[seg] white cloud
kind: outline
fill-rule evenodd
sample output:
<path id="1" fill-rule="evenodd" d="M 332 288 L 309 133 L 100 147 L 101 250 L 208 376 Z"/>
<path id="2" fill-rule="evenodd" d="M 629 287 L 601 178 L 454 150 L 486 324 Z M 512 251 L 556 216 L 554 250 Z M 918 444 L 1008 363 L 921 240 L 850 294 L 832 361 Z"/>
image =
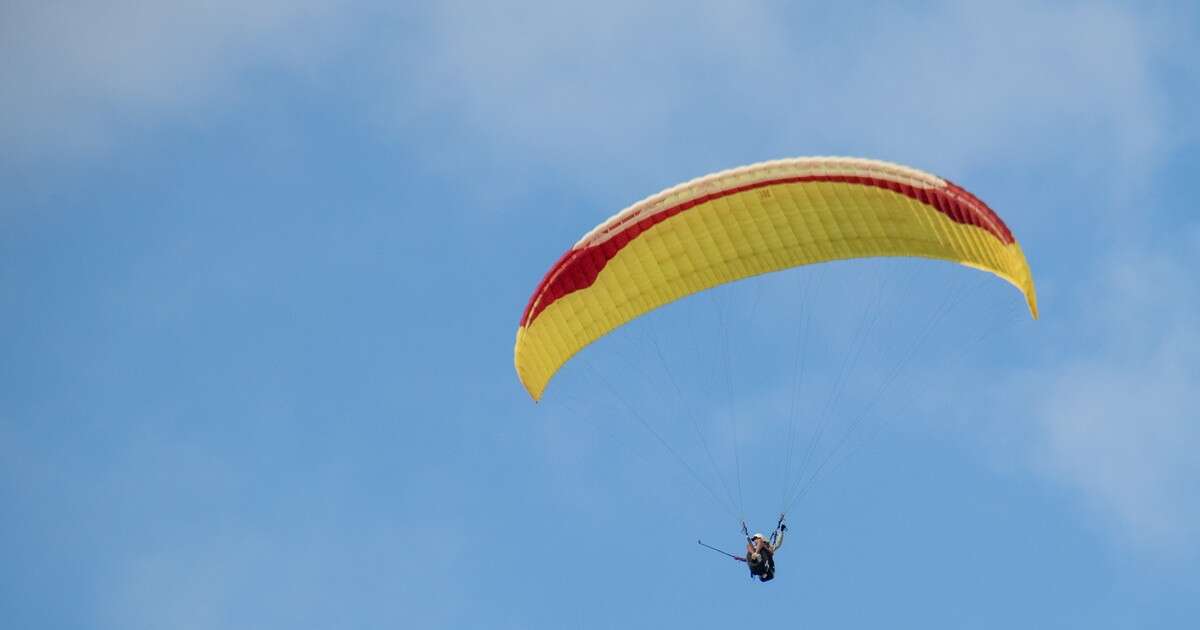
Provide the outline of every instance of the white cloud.
<path id="1" fill-rule="evenodd" d="M 1149 21 L 1115 8 L 1097 5 L 1050 7 L 1034 4 L 943 6 L 921 12 L 888 8 L 863 12 L 807 9 L 784 15 L 762 3 L 705 3 L 680 8 L 634 3 L 566 7 L 558 3 L 529 3 L 519 12 L 481 10 L 472 3 L 443 3 L 431 20 L 433 38 L 422 85 L 427 98 L 460 111 L 467 122 L 494 142 L 580 162 L 638 158 L 642 168 L 666 151 L 711 166 L 794 153 L 845 152 L 873 154 L 951 172 L 1008 159 L 1033 167 L 1065 159 L 1086 173 L 1143 167 L 1159 146 L 1164 126 L 1158 89 L 1148 71 L 1158 52 Z M 691 175 L 699 165 L 689 164 L 681 171 Z"/>
<path id="2" fill-rule="evenodd" d="M 1143 244 L 1091 261 L 1071 278 L 1070 295 L 1060 294 L 1043 312 L 1043 320 L 1029 323 L 1010 342 L 1020 349 L 1010 357 L 1018 362 L 1008 367 L 991 366 L 981 357 L 948 375 L 939 369 L 939 378 L 953 378 L 931 393 L 940 399 L 923 401 L 920 411 L 931 419 L 927 428 L 978 441 L 979 451 L 1007 476 L 1036 478 L 1076 499 L 1078 520 L 1112 536 L 1120 548 L 1137 551 L 1142 558 L 1189 561 L 1200 553 L 1194 532 L 1200 530 L 1200 504 L 1194 489 L 1200 485 L 1200 426 L 1196 392 L 1200 390 L 1200 286 L 1195 281 L 1191 261 L 1200 244 L 1194 228 L 1180 227 L 1181 239 L 1152 248 Z"/>
<path id="3" fill-rule="evenodd" d="M 100 597 L 95 615 L 98 627 L 128 628 L 325 627 L 342 625 L 367 626 L 383 623 L 390 626 L 452 627 L 466 601 L 456 580 L 455 566 L 461 562 L 463 548 L 441 530 L 416 526 L 409 528 L 361 526 L 349 534 L 342 525 L 313 526 L 302 521 L 278 528 L 240 528 L 236 533 L 198 532 L 186 537 L 170 537 L 162 544 L 145 543 L 142 548 L 120 557 L 96 589 Z M 412 541 L 439 540 L 437 556 Z M 441 606 L 424 606 L 435 599 Z"/>
<path id="4" fill-rule="evenodd" d="M 1196 360 L 1200 355 L 1200 345 L 1194 338 L 1179 346 L 1172 340 L 1127 361 L 1098 361 L 1069 366 L 1043 383 L 1048 393 L 1038 408 L 1043 434 L 1039 445 L 1040 465 L 1048 475 L 1081 492 L 1094 507 L 1115 519 L 1122 533 L 1139 545 L 1176 551 L 1181 544 L 1194 553 L 1194 533 L 1200 525 L 1200 502 L 1195 499 L 1195 486 L 1200 483 L 1200 466 L 1193 455 L 1200 446 L 1200 428 L 1197 424 L 1195 393 L 1200 386 Z"/>
<path id="5" fill-rule="evenodd" d="M 246 74 L 255 69 L 282 70 L 300 74 L 322 57 L 341 36 L 343 24 L 336 10 L 341 4 L 327 0 L 270 1 L 249 3 L 192 1 L 152 3 L 123 0 L 101 3 L 52 3 L 19 1 L 6 4 L 0 26 L 0 80 L 6 87 L 0 106 L 0 140 L 11 152 L 30 156 L 103 151 L 131 130 L 157 127 L 164 119 L 193 116 L 193 110 L 207 111 L 216 104 L 237 98 L 236 91 L 246 80 Z"/>
<path id="6" fill-rule="evenodd" d="M 21 2 L 7 8 L 0 32 L 0 80 L 12 87 L 0 103 L 0 138 L 17 153 L 34 155 L 106 150 L 128 133 L 215 110 L 247 93 L 255 72 L 324 76 L 320 63 L 351 47 L 364 84 L 363 118 L 394 117 L 406 135 L 426 127 L 430 116 L 444 117 L 477 151 L 508 155 L 519 149 L 572 166 L 590 178 L 596 163 L 609 164 L 613 178 L 637 172 L 658 184 L 747 161 L 792 154 L 859 153 L 914 163 L 949 175 L 1005 160 L 1046 163 L 1066 157 L 1083 172 L 1140 167 L 1159 145 L 1164 127 L 1160 97 L 1148 70 L 1163 46 L 1152 36 L 1161 24 L 1107 6 L 947 5 L 926 10 L 801 8 L 785 14 L 767 3 L 591 4 L 532 2 L 498 5 L 453 1 L 396 10 L 320 0 L 157 4 L 120 0 L 100 5 Z"/>
<path id="7" fill-rule="evenodd" d="M 1195 405 L 1200 386 L 1200 293 L 1188 266 L 1162 252 L 1154 256 L 1118 259 L 1096 294 L 1094 313 L 1097 325 L 1086 333 L 1093 352 L 1079 359 L 1048 367 L 1035 374 L 1025 391 L 1034 394 L 1034 416 L 1040 430 L 1035 434 L 1036 468 L 1053 479 L 1077 490 L 1096 510 L 1108 517 L 1122 535 L 1139 547 L 1172 554 L 1200 552 L 1193 533 L 1200 528 L 1200 502 L 1194 492 L 1200 481 L 1200 462 L 1194 457 L 1200 446 L 1200 414 Z"/>

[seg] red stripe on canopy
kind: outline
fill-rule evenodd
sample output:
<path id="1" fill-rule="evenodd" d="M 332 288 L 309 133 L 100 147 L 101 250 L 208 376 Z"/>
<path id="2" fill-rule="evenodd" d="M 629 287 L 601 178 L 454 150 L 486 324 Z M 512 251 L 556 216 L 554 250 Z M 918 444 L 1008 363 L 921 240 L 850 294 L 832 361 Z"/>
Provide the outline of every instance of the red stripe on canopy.
<path id="1" fill-rule="evenodd" d="M 520 326 L 528 326 L 552 303 L 564 296 L 592 285 L 601 271 L 627 244 L 658 223 L 702 204 L 742 192 L 783 184 L 818 182 L 846 183 L 880 188 L 905 195 L 938 211 L 956 223 L 971 225 L 987 231 L 1007 246 L 1015 240 L 1001 218 L 983 202 L 964 189 L 948 181 L 946 188 L 928 189 L 886 179 L 844 175 L 806 175 L 765 180 L 713 192 L 679 204 L 634 221 L 635 215 L 625 218 L 606 230 L 614 233 L 604 242 L 569 250 L 551 268 L 536 288 L 522 315 Z"/>

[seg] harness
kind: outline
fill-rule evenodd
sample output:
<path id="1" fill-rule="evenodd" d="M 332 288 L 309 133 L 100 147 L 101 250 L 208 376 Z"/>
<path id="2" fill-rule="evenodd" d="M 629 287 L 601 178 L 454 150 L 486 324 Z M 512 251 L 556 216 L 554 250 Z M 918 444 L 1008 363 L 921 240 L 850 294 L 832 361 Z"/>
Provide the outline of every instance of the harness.
<path id="1" fill-rule="evenodd" d="M 773 549 L 776 545 L 780 532 L 786 530 L 784 523 L 785 514 L 781 514 L 774 529 L 769 538 L 764 540 L 764 544 L 760 548 L 755 542 L 755 538 L 750 537 L 746 523 L 742 521 L 742 531 L 751 546 L 759 549 L 755 554 L 758 558 L 757 562 L 753 560 L 753 556 L 748 556 L 745 560 L 748 566 L 752 578 L 758 577 L 762 583 L 774 579 L 774 572 Z"/>

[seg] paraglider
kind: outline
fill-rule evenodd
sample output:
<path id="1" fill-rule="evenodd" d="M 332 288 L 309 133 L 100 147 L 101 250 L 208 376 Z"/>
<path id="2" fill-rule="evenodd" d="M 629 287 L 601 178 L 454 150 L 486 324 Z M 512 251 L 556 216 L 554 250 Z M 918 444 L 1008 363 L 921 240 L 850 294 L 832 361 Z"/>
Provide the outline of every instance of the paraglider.
<path id="1" fill-rule="evenodd" d="M 1023 251 L 1004 221 L 987 205 L 965 189 L 929 173 L 882 161 L 836 157 L 807 157 L 764 162 L 705 176 L 666 190 L 629 206 L 588 232 L 551 267 L 534 290 L 520 318 L 513 351 L 517 377 L 535 402 L 541 399 L 555 373 L 581 349 L 619 327 L 655 309 L 707 289 L 749 277 L 795 267 L 848 259 L 914 257 L 944 260 L 985 271 L 1015 286 L 1022 293 L 1031 315 L 1037 319 L 1037 300 L 1032 275 Z M 754 575 L 764 582 L 774 578 L 774 556 L 785 530 L 782 517 L 771 539 L 748 536 L 746 561 Z"/>
<path id="2" fill-rule="evenodd" d="M 772 533 L 769 540 L 759 533 L 747 537 L 747 547 L 745 560 L 750 570 L 751 578 L 756 577 L 762 582 L 766 582 L 775 578 L 775 564 L 774 555 L 782 547 L 784 535 L 787 529 L 784 520 L 785 516 L 781 514 L 776 528 Z M 743 521 L 742 526 L 743 534 L 748 535 L 748 529 Z"/>
<path id="3" fill-rule="evenodd" d="M 745 556 L 737 556 L 706 544 L 698 539 L 697 544 L 727 556 L 737 561 L 747 563 L 751 578 L 757 578 L 762 582 L 771 581 L 775 576 L 775 564 L 774 555 L 782 546 L 787 527 L 784 522 L 785 516 L 781 514 L 775 530 L 771 534 L 769 539 L 759 532 L 751 536 L 745 522 L 742 523 L 742 531 L 746 538 L 747 544 Z"/>
<path id="4" fill-rule="evenodd" d="M 769 542 L 761 533 L 756 533 L 747 543 L 746 561 L 750 570 L 751 577 L 757 577 L 762 583 L 774 579 L 775 571 L 774 553 L 782 546 L 784 528 L 773 533 Z"/>

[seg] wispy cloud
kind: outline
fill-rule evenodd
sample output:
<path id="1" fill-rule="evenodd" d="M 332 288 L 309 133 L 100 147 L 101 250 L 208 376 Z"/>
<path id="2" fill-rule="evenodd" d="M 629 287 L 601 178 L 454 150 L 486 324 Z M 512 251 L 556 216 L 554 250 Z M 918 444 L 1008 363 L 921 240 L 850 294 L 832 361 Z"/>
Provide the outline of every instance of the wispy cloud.
<path id="1" fill-rule="evenodd" d="M 994 7 L 949 5 L 919 11 L 890 8 L 870 11 L 811 9 L 783 13 L 762 3 L 703 3 L 682 8 L 625 3 L 588 8 L 532 3 L 517 12 L 488 11 L 470 3 L 442 3 L 430 19 L 429 61 L 417 83 L 442 106 L 459 110 L 464 121 L 493 142 L 584 162 L 658 153 L 660 145 L 689 147 L 690 159 L 705 164 L 771 155 L 820 152 L 858 152 L 909 161 L 951 172 L 1008 159 L 1037 167 L 1070 156 L 1070 163 L 1087 172 L 1143 166 L 1162 138 L 1161 102 L 1148 69 L 1159 51 L 1145 18 L 1100 4 L 1057 7 L 1020 3 Z"/>
<path id="2" fill-rule="evenodd" d="M 320 527 L 298 524 L 289 528 L 270 530 L 241 527 L 234 533 L 212 532 L 169 541 L 161 546 L 148 545 L 125 557 L 102 582 L 99 606 L 94 620 L 103 628 L 219 628 L 252 625 L 263 627 L 327 627 L 341 624 L 370 625 L 384 621 L 395 626 L 452 627 L 464 603 L 456 593 L 454 567 L 463 552 L 451 539 L 439 542 L 435 556 L 416 542 L 446 534 L 414 527 L 361 527 L 350 536 L 336 525 Z M 439 606 L 424 606 L 429 601 L 439 601 Z"/>
<path id="3" fill-rule="evenodd" d="M 1114 260 L 1104 281 L 1095 293 L 1095 327 L 1085 332 L 1091 352 L 1082 351 L 1083 357 L 1037 371 L 1023 390 L 1031 394 L 1038 431 L 1035 435 L 1035 469 L 1079 492 L 1086 502 L 1110 520 L 1122 536 L 1139 547 L 1171 554 L 1200 552 L 1193 533 L 1200 527 L 1200 504 L 1194 492 L 1200 481 L 1200 464 L 1194 455 L 1200 445 L 1196 392 L 1200 387 L 1200 294 L 1189 267 L 1160 253 L 1148 256 L 1135 255 Z"/>
<path id="4" fill-rule="evenodd" d="M 454 1 L 398 10 L 318 0 L 253 4 L 185 2 L 159 6 L 123 0 L 101 6 L 20 2 L 6 9 L 0 40 L 0 78 L 11 88 L 1 106 L 0 137 L 20 155 L 102 151 L 129 133 L 212 111 L 242 97 L 262 72 L 320 76 L 322 61 L 353 45 L 371 98 L 361 100 L 368 120 L 391 112 L 403 128 L 423 127 L 430 112 L 453 119 L 452 126 L 474 138 L 479 150 L 520 151 L 579 164 L 581 177 L 598 162 L 658 169 L 653 181 L 693 175 L 701 169 L 790 154 L 862 153 L 914 163 L 946 173 L 1002 160 L 1047 162 L 1067 157 L 1082 171 L 1138 167 L 1162 138 L 1161 104 L 1147 68 L 1162 47 L 1146 18 L 1105 5 L 1053 7 L 1019 3 L 998 7 L 946 5 L 919 10 L 804 8 L 785 13 L 765 2 L 726 3 L 565 5 L 551 2 L 529 2 L 501 7 Z M 687 163 L 656 158 L 677 153 L 687 146 Z M 360 27 L 371 19 L 386 26 L 365 31 Z M 388 93 L 397 102 L 380 104 Z"/>
<path id="5" fill-rule="evenodd" d="M 148 3 L 125 0 L 102 3 L 52 3 L 20 1 L 6 4 L 0 26 L 0 80 L 6 87 L 4 99 L 0 99 L 0 140 L 11 152 L 26 156 L 87 153 L 106 150 L 130 132 L 152 128 L 176 118 L 186 119 L 237 99 L 237 89 L 245 84 L 251 71 L 303 73 L 340 41 L 344 24 L 336 9 L 342 4 L 325 0 L 301 0 L 297 2 L 196 2 Z"/>

